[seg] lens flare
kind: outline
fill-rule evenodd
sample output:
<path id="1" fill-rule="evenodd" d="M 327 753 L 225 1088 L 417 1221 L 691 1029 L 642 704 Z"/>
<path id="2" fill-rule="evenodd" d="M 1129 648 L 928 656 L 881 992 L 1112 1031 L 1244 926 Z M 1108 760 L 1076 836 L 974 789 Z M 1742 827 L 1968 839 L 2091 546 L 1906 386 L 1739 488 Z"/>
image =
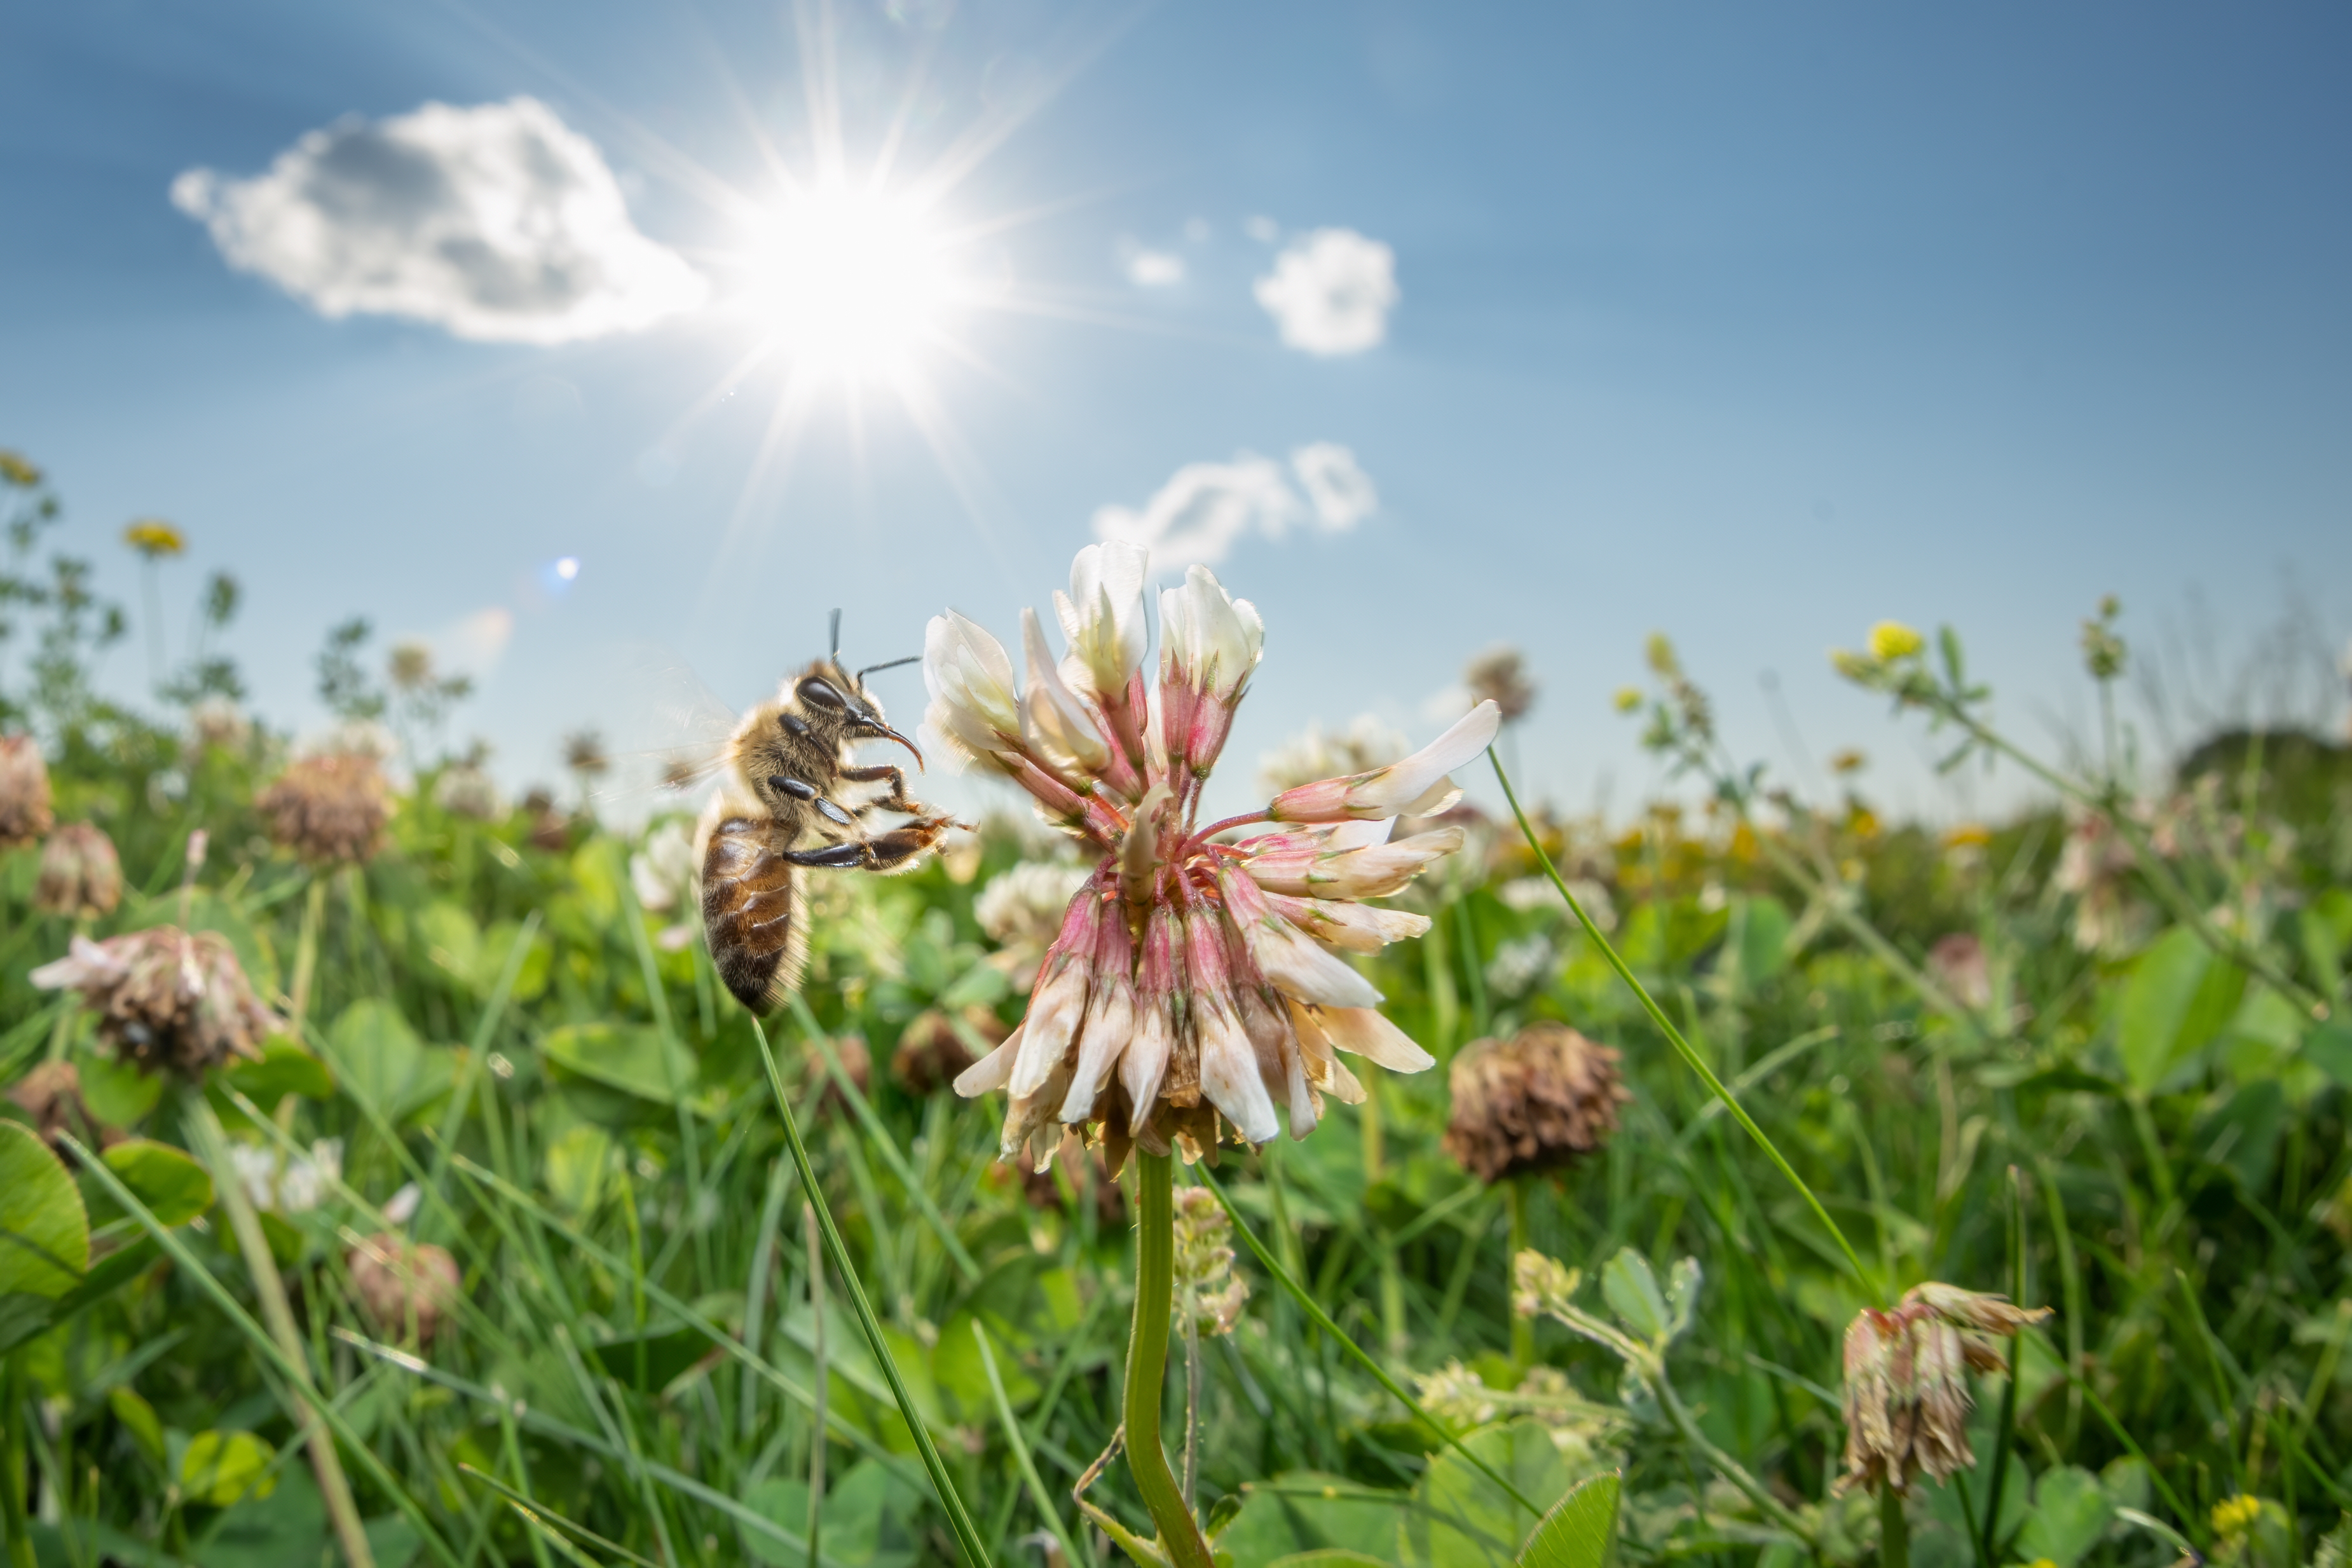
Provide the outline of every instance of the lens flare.
<path id="1" fill-rule="evenodd" d="M 947 250 L 920 205 L 907 197 L 828 182 L 793 193 L 759 225 L 751 250 L 746 303 L 794 365 L 854 379 L 891 378 L 905 372 L 915 351 L 935 338 L 960 289 Z"/>

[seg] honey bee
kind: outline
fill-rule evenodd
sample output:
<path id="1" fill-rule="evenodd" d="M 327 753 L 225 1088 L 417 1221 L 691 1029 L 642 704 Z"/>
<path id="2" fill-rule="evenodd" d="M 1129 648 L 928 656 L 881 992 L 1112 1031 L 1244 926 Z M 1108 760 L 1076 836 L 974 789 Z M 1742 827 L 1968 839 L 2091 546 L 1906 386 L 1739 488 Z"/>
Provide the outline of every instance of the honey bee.
<path id="1" fill-rule="evenodd" d="M 722 783 L 703 822 L 702 910 L 709 946 L 719 974 L 731 993 L 753 1013 L 765 1013 L 797 987 L 808 951 L 803 878 L 807 868 L 895 873 L 912 869 L 956 822 L 910 799 L 904 772 L 895 765 L 857 766 L 851 748 L 863 740 L 885 740 L 904 747 L 922 767 L 919 748 L 889 725 L 864 685 L 864 676 L 916 660 L 905 658 L 850 674 L 839 661 L 839 612 L 835 612 L 832 654 L 814 661 L 740 721 L 724 748 Z M 915 820 L 877 834 L 864 831 L 864 820 L 877 811 L 903 815 Z M 842 799 L 843 786 L 880 784 L 887 789 L 861 802 Z"/>

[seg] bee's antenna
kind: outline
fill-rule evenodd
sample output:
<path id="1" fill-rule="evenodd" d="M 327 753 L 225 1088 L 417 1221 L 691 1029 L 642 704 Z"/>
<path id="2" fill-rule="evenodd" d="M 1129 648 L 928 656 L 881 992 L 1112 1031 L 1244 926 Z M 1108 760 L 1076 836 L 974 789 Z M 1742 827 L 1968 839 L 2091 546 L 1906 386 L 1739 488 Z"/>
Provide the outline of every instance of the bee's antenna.
<path id="1" fill-rule="evenodd" d="M 856 673 L 856 679 L 862 686 L 866 676 L 874 673 L 920 662 L 924 655 L 909 655 L 866 668 Z"/>
<path id="2" fill-rule="evenodd" d="M 842 611 L 835 607 L 830 613 L 830 639 L 831 657 L 837 665 L 840 652 Z"/>

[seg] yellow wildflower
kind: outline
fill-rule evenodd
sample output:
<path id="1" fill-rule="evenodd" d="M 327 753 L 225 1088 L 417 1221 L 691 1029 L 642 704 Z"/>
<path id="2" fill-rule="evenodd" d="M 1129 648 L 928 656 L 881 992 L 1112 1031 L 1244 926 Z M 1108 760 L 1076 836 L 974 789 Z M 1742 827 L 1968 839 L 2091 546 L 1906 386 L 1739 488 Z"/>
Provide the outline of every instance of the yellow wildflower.
<path id="1" fill-rule="evenodd" d="M 1948 848 L 1982 848 L 1988 846 L 1990 841 L 1990 830 L 1981 824 L 1970 822 L 1959 825 L 1948 831 L 1943 841 Z"/>
<path id="2" fill-rule="evenodd" d="M 1873 625 L 1868 635 L 1868 645 L 1871 656 L 1882 662 L 1891 662 L 1918 653 L 1924 646 L 1924 640 L 1916 631 L 1898 622 L 1884 621 Z"/>
<path id="3" fill-rule="evenodd" d="M 1632 713 L 1641 706 L 1643 699 L 1641 690 L 1628 685 L 1618 689 L 1612 698 L 1614 708 L 1621 713 Z"/>
<path id="4" fill-rule="evenodd" d="M 128 525 L 123 533 L 124 542 L 142 556 L 150 559 L 181 555 L 185 550 L 185 537 L 176 527 L 160 518 L 141 518 Z"/>
<path id="5" fill-rule="evenodd" d="M 1859 772 L 1867 766 L 1867 755 L 1859 749 L 1848 747 L 1832 753 L 1827 760 L 1832 772 L 1841 775 L 1849 775 Z"/>
<path id="6" fill-rule="evenodd" d="M 2263 1506 L 2259 1499 L 2242 1493 L 2215 1504 L 2210 1514 L 2212 1525 L 2217 1533 L 2226 1538 L 2238 1536 L 2249 1531 L 2262 1515 Z"/>
<path id="7" fill-rule="evenodd" d="M 41 483 L 42 475 L 37 467 L 15 452 L 0 450 L 0 482 L 21 488 L 30 488 Z"/>

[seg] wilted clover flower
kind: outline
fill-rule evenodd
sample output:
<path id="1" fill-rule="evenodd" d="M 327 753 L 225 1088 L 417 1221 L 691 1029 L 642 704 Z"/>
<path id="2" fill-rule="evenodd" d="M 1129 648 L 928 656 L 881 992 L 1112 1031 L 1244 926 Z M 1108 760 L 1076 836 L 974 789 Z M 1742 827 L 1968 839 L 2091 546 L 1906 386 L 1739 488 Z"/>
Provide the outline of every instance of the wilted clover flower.
<path id="1" fill-rule="evenodd" d="M 1865 1309 L 1852 1322 L 1844 1338 L 1845 1471 L 1836 1485 L 1841 1492 L 1861 1486 L 1906 1491 L 1921 1472 L 1939 1482 L 1972 1462 L 1966 1420 L 1973 1401 L 1966 1375 L 1969 1370 L 2001 1372 L 2008 1363 L 1987 1335 L 2012 1335 L 2021 1327 L 2049 1318 L 2050 1309 L 2020 1309 L 2002 1298 L 1928 1281 L 1907 1291 L 1893 1312 Z"/>
<path id="2" fill-rule="evenodd" d="M 259 1060 L 259 1041 L 281 1025 L 256 998 L 229 944 L 215 932 L 188 933 L 167 925 L 120 935 L 97 943 L 77 935 L 67 956 L 33 970 L 28 979 L 38 988 L 79 990 L 86 1007 L 98 1015 L 98 1035 L 122 1057 L 151 1071 L 171 1070 L 193 1079 L 234 1059 Z"/>
<path id="3" fill-rule="evenodd" d="M 78 822 L 60 825 L 43 844 L 38 874 L 33 893 L 33 906 L 43 913 L 75 919 L 95 919 L 112 913 L 121 898 L 122 876 L 117 852 L 109 837 L 92 823 Z"/>
<path id="4" fill-rule="evenodd" d="M 54 1061 L 37 1065 L 6 1092 L 6 1099 L 25 1113 L 37 1135 L 54 1146 L 59 1132 L 68 1133 L 91 1145 L 118 1141 L 121 1135 L 99 1126 L 81 1094 L 77 1066 L 70 1061 Z"/>
<path id="5" fill-rule="evenodd" d="M 1201 789 L 1222 750 L 1261 653 L 1265 628 L 1254 606 L 1233 599 L 1204 567 L 1162 595 L 1157 687 L 1145 677 L 1144 551 L 1114 542 L 1080 550 L 1057 608 L 1070 652 L 1056 663 L 1034 612 L 1024 612 L 1024 691 L 1004 648 L 983 629 L 952 612 L 929 622 L 924 663 L 930 727 L 956 754 L 1019 782 L 1048 821 L 1087 844 L 1097 859 L 1046 955 L 1021 1029 L 956 1082 L 965 1096 L 1003 1089 L 1010 1100 L 1000 1145 L 1003 1156 L 1049 1160 L 1063 1124 L 1100 1127 L 1116 1164 L 1132 1141 L 1157 1155 L 1180 1144 L 1194 1158 L 1226 1128 L 1254 1145 L 1276 1136 L 1281 1103 L 1295 1138 L 1314 1127 L 1326 1092 L 1354 1101 L 1363 1091 L 1334 1054 L 1352 1051 L 1398 1071 L 1423 1071 L 1433 1061 L 1375 1009 L 1381 994 L 1333 950 L 1368 953 L 1427 929 L 1426 917 L 1360 903 L 1397 893 L 1428 863 L 1461 847 L 1458 828 L 1387 842 L 1395 817 L 1434 810 L 1457 794 L 1445 776 L 1486 748 L 1499 719 L 1486 703 L 1424 750 L 1383 768 L 1299 785 L 1239 819 L 1200 825 Z M 1214 841 L 1226 830 L 1258 821 L 1281 828 L 1233 844 Z"/>
<path id="6" fill-rule="evenodd" d="M 47 833 L 53 822 L 51 788 L 44 758 L 37 742 L 28 735 L 0 736 L 0 853 L 36 842 Z"/>
<path id="7" fill-rule="evenodd" d="M 363 863 L 379 852 L 391 808 L 388 785 L 375 758 L 359 751 L 330 751 L 298 759 L 255 800 L 272 841 L 314 866 Z"/>
<path id="8" fill-rule="evenodd" d="M 1507 1041 L 1482 1039 L 1463 1049 L 1449 1071 L 1453 1107 L 1442 1146 L 1467 1171 L 1490 1184 L 1516 1175 L 1557 1168 L 1603 1147 L 1618 1124 L 1618 1106 L 1633 1098 L 1622 1085 L 1617 1050 L 1592 1041 L 1565 1025 L 1547 1021 L 1529 1025 Z"/>
<path id="9" fill-rule="evenodd" d="M 380 1332 L 405 1339 L 413 1326 L 417 1343 L 429 1344 L 453 1312 L 461 1289 L 461 1273 L 450 1251 L 437 1245 L 415 1243 L 395 1231 L 375 1233 L 349 1249 L 346 1260 L 354 1293 L 362 1308 Z"/>
<path id="10" fill-rule="evenodd" d="M 1474 702 L 1491 701 L 1496 705 L 1503 723 L 1517 721 L 1533 707 L 1538 689 L 1528 669 L 1524 654 L 1518 649 L 1500 644 L 1479 654 L 1465 668 L 1464 684 Z"/>
<path id="11" fill-rule="evenodd" d="M 1198 1333 L 1208 1337 L 1233 1333 L 1250 1293 L 1246 1280 L 1233 1272 L 1232 1220 L 1212 1193 L 1202 1187 L 1187 1187 L 1174 1195 L 1174 1285 L 1180 1315 L 1190 1302 Z"/>
<path id="12" fill-rule="evenodd" d="M 991 1009 L 977 1003 L 964 1006 L 954 1019 L 939 1008 L 927 1009 L 911 1019 L 901 1032 L 891 1060 L 893 1076 L 911 1095 L 927 1096 L 951 1082 L 988 1051 L 1002 1043 L 1010 1032 Z M 976 1052 L 970 1042 L 977 1040 L 983 1049 Z"/>

